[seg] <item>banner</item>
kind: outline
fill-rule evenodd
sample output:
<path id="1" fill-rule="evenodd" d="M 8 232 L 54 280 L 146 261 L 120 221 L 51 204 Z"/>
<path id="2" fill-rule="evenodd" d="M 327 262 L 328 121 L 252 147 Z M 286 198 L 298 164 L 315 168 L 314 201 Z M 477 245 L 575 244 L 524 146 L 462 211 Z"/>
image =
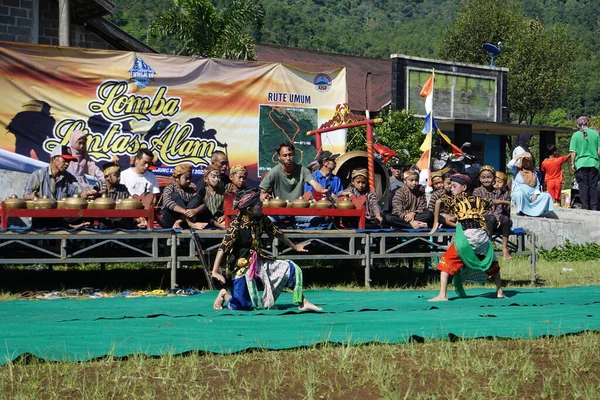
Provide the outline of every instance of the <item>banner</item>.
<path id="1" fill-rule="evenodd" d="M 51 149 L 58 144 L 67 145 L 72 131 L 80 128 L 88 133 L 88 152 L 99 166 L 117 155 L 123 168 L 129 167 L 129 158 L 141 148 L 148 148 L 158 156 L 158 171 L 168 174 L 173 166 L 182 163 L 191 163 L 200 171 L 209 164 L 211 154 L 217 150 L 226 151 L 231 165 L 239 164 L 246 165 L 254 181 L 278 162 L 274 151 L 279 143 L 291 141 L 298 147 L 296 161 L 306 165 L 315 157 L 314 137 L 305 134 L 332 118 L 337 104 L 347 102 L 346 73 L 344 68 L 311 73 L 289 65 L 210 59 L 90 49 L 67 48 L 0 42 L 0 167 L 14 169 L 23 163 L 23 157 L 48 162 Z M 338 131 L 323 136 L 323 147 L 333 152 L 344 152 L 346 132 Z"/>

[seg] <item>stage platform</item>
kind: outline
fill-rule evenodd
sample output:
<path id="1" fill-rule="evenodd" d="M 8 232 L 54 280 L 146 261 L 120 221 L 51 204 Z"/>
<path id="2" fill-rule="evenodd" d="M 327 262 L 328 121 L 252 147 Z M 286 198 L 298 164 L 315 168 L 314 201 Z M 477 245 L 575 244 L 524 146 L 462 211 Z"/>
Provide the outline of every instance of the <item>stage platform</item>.
<path id="1" fill-rule="evenodd" d="M 600 286 L 587 287 L 519 289 L 505 288 L 509 299 L 495 299 L 494 289 L 467 287 L 468 298 L 451 298 L 449 302 L 429 303 L 427 299 L 436 295 L 434 291 L 377 291 L 351 292 L 328 290 L 306 291 L 307 298 L 324 308 L 322 312 L 300 313 L 291 301 L 291 293 L 283 293 L 277 304 L 280 309 L 247 312 L 215 311 L 212 307 L 217 291 L 186 297 L 108 298 L 81 300 L 67 299 L 32 301 L 20 300 L 0 302 L 0 335 L 3 345 L 0 351 L 0 365 L 25 355 L 31 355 L 47 361 L 85 361 L 109 355 L 120 357 L 136 354 L 155 356 L 196 352 L 227 354 L 254 349 L 282 350 L 331 343 L 358 345 L 368 343 L 405 343 L 412 340 L 446 340 L 454 338 L 492 338 L 523 339 L 600 331 Z"/>
<path id="2" fill-rule="evenodd" d="M 224 235 L 225 230 L 195 230 L 198 241 L 192 240 L 192 232 L 188 230 L 161 229 L 157 230 L 103 231 L 88 229 L 68 231 L 62 230 L 41 232 L 30 230 L 17 229 L 0 231 L 0 266 L 8 264 L 24 265 L 33 264 L 56 265 L 90 263 L 100 263 L 102 268 L 109 263 L 136 262 L 149 262 L 164 263 L 171 271 L 170 287 L 174 288 L 186 282 L 177 282 L 177 270 L 184 264 L 200 264 L 197 243 L 206 261 L 206 267 L 210 270 L 217 250 Z M 316 229 L 312 230 L 283 230 L 294 243 L 311 242 L 308 253 L 296 253 L 276 239 L 271 241 L 264 237 L 264 250 L 273 256 L 299 261 L 317 260 L 338 265 L 361 266 L 364 270 L 364 286 L 370 287 L 370 271 L 382 262 L 398 262 L 405 260 L 423 259 L 428 262 L 442 255 L 454 235 L 454 230 L 441 230 L 430 235 L 428 230 L 352 230 Z M 510 243 L 513 254 L 529 255 L 531 260 L 530 281 L 536 282 L 536 258 L 535 235 L 517 227 L 513 232 Z M 529 248 L 525 248 L 525 238 L 528 238 Z"/>

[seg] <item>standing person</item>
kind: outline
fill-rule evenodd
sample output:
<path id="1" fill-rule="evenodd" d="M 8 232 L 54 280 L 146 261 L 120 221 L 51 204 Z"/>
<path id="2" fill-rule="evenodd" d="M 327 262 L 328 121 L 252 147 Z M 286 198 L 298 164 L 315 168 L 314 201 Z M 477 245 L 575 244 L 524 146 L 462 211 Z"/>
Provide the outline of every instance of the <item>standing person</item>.
<path id="1" fill-rule="evenodd" d="M 153 193 L 153 204 L 156 204 L 157 198 L 160 193 L 160 190 L 156 176 L 148 170 L 153 161 L 154 155 L 149 149 L 140 149 L 134 159 L 134 166 L 127 169 L 121 173 L 121 181 L 127 188 L 131 195 L 142 195 L 148 193 Z"/>
<path id="2" fill-rule="evenodd" d="M 403 178 L 403 173 L 404 165 L 405 164 L 396 159 L 390 166 L 391 175 L 390 180 L 390 185 L 389 190 L 392 195 L 392 198 L 396 190 L 404 185 Z"/>
<path id="3" fill-rule="evenodd" d="M 349 187 L 341 192 L 338 193 L 337 196 L 347 196 L 349 197 L 366 195 L 366 200 L 365 204 L 366 226 L 367 229 L 373 229 L 380 228 L 383 221 L 382 213 L 375 194 L 369 190 L 368 179 L 368 172 L 366 168 L 361 169 L 354 169 L 351 174 L 351 183 Z M 356 225 L 353 218 L 344 218 L 345 224 L 349 221 L 351 222 L 347 225 Z"/>
<path id="4" fill-rule="evenodd" d="M 85 175 L 94 176 L 99 182 L 104 182 L 104 176 L 103 172 L 90 157 L 87 151 L 87 135 L 81 130 L 74 130 L 71 134 L 69 141 L 70 154 L 75 157 L 74 161 L 70 162 L 67 171 L 73 175 L 81 185 L 85 187 L 90 185 Z"/>
<path id="5" fill-rule="evenodd" d="M 542 216 L 554 210 L 552 198 L 547 192 L 542 192 L 538 177 L 534 169 L 531 153 L 522 153 L 507 164 L 507 167 L 511 169 L 513 177 L 511 192 L 511 202 L 515 205 L 517 214 L 522 214 L 533 217 L 538 216 Z"/>
<path id="6" fill-rule="evenodd" d="M 225 193 L 236 193 L 239 191 L 248 189 L 246 185 L 246 181 L 248 176 L 248 171 L 246 167 L 242 165 L 235 165 L 230 169 L 230 173 L 229 177 L 231 182 L 225 186 Z"/>
<path id="7" fill-rule="evenodd" d="M 544 179 L 547 192 L 552 196 L 555 206 L 560 206 L 562 185 L 563 181 L 562 165 L 570 159 L 570 155 L 559 156 L 555 144 L 548 144 L 547 148 L 549 155 L 542 163 L 540 169 L 544 174 Z"/>
<path id="8" fill-rule="evenodd" d="M 492 211 L 488 209 L 484 211 L 484 216 L 487 230 L 491 237 L 494 230 L 499 227 L 502 232 L 502 246 L 503 258 L 507 260 L 512 258 L 508 249 L 508 241 L 512 224 L 512 220 L 507 216 L 503 215 L 502 211 L 503 207 L 501 204 L 497 204 Z M 492 166 L 487 165 L 480 168 L 478 176 L 481 185 L 473 190 L 473 195 L 493 200 L 504 200 L 504 195 L 500 190 L 495 188 L 496 172 Z"/>
<path id="9" fill-rule="evenodd" d="M 286 260 L 276 260 L 263 253 L 261 237 L 266 233 L 272 241 L 276 237 L 298 252 L 307 252 L 306 248 L 311 241 L 297 245 L 293 243 L 263 214 L 259 191 L 255 189 L 237 192 L 234 207 L 239 214 L 232 222 L 225 235 L 214 261 L 212 272 L 212 276 L 222 283 L 226 282 L 225 278 L 219 271 L 224 256 L 230 256 L 231 262 L 227 266 L 227 273 L 232 276 L 231 294 L 225 289 L 221 289 L 214 303 L 213 307 L 218 310 L 223 309 L 225 302 L 230 310 L 248 310 L 259 308 L 269 309 L 273 307 L 281 292 L 286 288 L 293 290 L 293 301 L 299 305 L 298 309 L 302 311 L 321 310 L 321 308 L 308 301 L 303 293 L 303 279 L 302 270 L 294 262 Z M 259 278 L 262 282 L 264 287 L 262 298 L 259 298 L 256 282 Z"/>
<path id="10" fill-rule="evenodd" d="M 174 169 L 172 179 L 172 183 L 166 187 L 163 192 L 163 206 L 161 224 L 164 228 L 171 228 L 178 229 L 188 227 L 196 229 L 203 229 L 208 223 L 198 222 L 198 217 L 206 209 L 199 194 L 195 190 L 190 187 L 191 183 L 192 168 L 192 164 L 179 164 Z"/>
<path id="11" fill-rule="evenodd" d="M 324 151 L 315 159 L 319 162 L 320 168 L 312 174 L 313 179 L 321 185 L 326 192 L 333 196 L 344 189 L 341 181 L 339 177 L 333 174 L 333 172 L 337 165 L 335 160 L 339 157 L 339 154 L 333 154 L 329 151 Z M 304 192 L 313 192 L 313 188 L 309 183 L 305 182 L 304 187 Z M 314 195 L 310 197 L 314 198 Z"/>
<path id="12" fill-rule="evenodd" d="M 571 159 L 571 168 L 575 173 L 575 177 L 578 184 L 579 195 L 584 209 L 594 210 L 598 210 L 598 194 L 597 190 L 598 178 L 598 169 L 600 166 L 599 158 L 600 150 L 600 141 L 598 131 L 589 128 L 589 119 L 583 116 L 578 119 L 578 126 L 579 130 L 572 135 L 569 148 Z"/>
<path id="13" fill-rule="evenodd" d="M 438 295 L 428 301 L 448 301 L 447 290 L 449 278 L 453 276 L 453 282 L 459 295 L 464 298 L 466 294 L 462 285 L 463 278 L 476 281 L 485 282 L 488 276 L 493 276 L 496 286 L 496 298 L 505 298 L 501 284 L 500 267 L 494 253 L 493 245 L 485 229 L 484 211 L 493 209 L 495 204 L 504 204 L 503 200 L 491 200 L 468 194 L 467 189 L 471 182 L 470 176 L 462 174 L 454 174 L 451 178 L 452 197 L 437 199 L 434 210 L 434 223 L 430 234 L 434 233 L 438 226 L 440 208 L 442 204 L 451 210 L 458 220 L 454 242 L 443 255 L 437 267 L 440 272 L 440 290 Z"/>

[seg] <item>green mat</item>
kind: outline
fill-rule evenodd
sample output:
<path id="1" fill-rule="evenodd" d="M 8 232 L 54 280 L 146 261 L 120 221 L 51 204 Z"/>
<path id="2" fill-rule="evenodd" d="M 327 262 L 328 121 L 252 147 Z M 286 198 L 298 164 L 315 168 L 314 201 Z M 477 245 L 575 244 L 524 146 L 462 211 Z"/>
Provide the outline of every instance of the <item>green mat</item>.
<path id="1" fill-rule="evenodd" d="M 283 293 L 278 302 L 278 310 L 246 312 L 214 311 L 212 307 L 216 291 L 188 297 L 136 298 L 107 298 L 83 300 L 63 299 L 39 301 L 20 300 L 0 302 L 0 364 L 4 364 L 24 354 L 31 354 L 41 359 L 57 361 L 83 361 L 107 355 L 122 356 L 138 353 L 153 355 L 199 351 L 230 353 L 254 348 L 286 349 L 328 342 L 360 344 L 369 342 L 402 343 L 416 337 L 427 339 L 445 339 L 453 335 L 465 338 L 487 337 L 526 338 L 574 333 L 590 330 L 600 331 L 600 287 L 572 287 L 556 289 L 532 289 L 506 290 L 511 299 L 497 300 L 490 289 L 469 289 L 467 298 L 441 303 L 429 303 L 425 300 L 436 295 L 431 291 L 346 292 L 329 290 L 306 291 L 308 298 L 325 309 L 321 313 L 300 313 L 292 303 L 291 293 Z"/>

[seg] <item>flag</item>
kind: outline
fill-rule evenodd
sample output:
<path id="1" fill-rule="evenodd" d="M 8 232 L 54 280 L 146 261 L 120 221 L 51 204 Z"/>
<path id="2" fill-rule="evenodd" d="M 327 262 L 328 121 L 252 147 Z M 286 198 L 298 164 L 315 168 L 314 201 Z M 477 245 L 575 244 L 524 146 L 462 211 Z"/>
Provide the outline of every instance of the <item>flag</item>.
<path id="1" fill-rule="evenodd" d="M 433 94 L 434 76 L 433 72 L 431 76 L 423 86 L 420 93 L 420 97 L 425 97 L 425 108 L 426 114 L 431 114 L 433 107 Z"/>
<path id="2" fill-rule="evenodd" d="M 439 130 L 437 123 L 433 117 L 434 116 L 430 113 L 429 112 L 425 118 L 424 125 L 422 132 L 423 134 L 427 134 L 431 132 L 438 132 Z"/>

